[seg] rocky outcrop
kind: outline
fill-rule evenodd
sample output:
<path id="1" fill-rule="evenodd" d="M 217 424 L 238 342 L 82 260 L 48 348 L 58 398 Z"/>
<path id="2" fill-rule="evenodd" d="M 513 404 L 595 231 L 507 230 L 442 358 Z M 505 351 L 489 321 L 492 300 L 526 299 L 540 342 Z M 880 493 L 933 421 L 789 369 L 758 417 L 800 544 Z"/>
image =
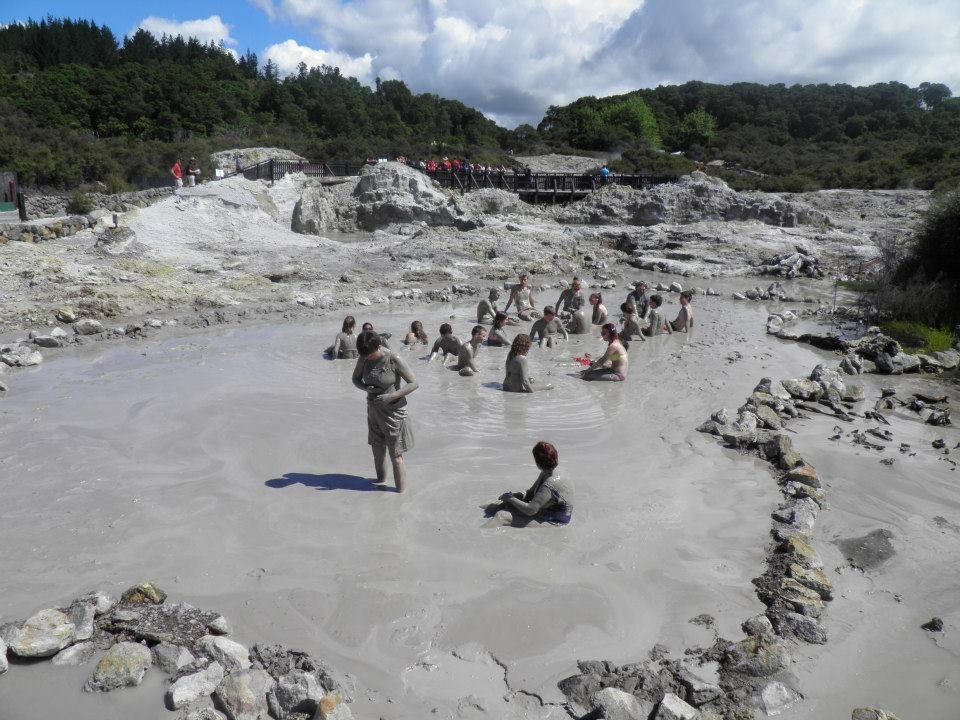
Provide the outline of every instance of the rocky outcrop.
<path id="1" fill-rule="evenodd" d="M 229 720 L 265 720 L 269 717 L 267 694 L 273 689 L 275 682 L 267 672 L 257 669 L 247 669 L 227 675 L 215 690 L 215 698 Z"/>
<path id="2" fill-rule="evenodd" d="M 19 625 L 4 634 L 10 652 L 18 656 L 28 658 L 53 656 L 76 640 L 76 628 L 68 615 L 57 609 L 46 609 L 37 613 Z"/>
<path id="3" fill-rule="evenodd" d="M 407 166 L 396 163 L 382 163 L 377 165 L 365 167 L 352 195 L 358 201 L 357 214 L 357 227 L 371 231 L 390 224 L 423 221 L 432 226 L 453 226 L 460 213 L 452 196 L 437 185 L 425 174 Z"/>
<path id="4" fill-rule="evenodd" d="M 92 677 L 87 682 L 83 689 L 89 692 L 107 692 L 125 687 L 139 685 L 152 662 L 150 650 L 144 645 L 131 642 L 121 642 L 112 646 L 98 663 Z"/>
<path id="5" fill-rule="evenodd" d="M 54 222 L 33 222 L 4 225 L 0 225 L 0 245 L 10 242 L 23 242 L 36 243 L 73 235 L 81 231 L 93 227 L 96 221 L 91 216 L 69 216 Z"/>
<path id="6" fill-rule="evenodd" d="M 665 223 L 674 224 L 687 224 L 706 220 L 723 221 L 756 221 L 769 225 L 784 227 L 794 227 L 798 225 L 828 225 L 828 220 L 825 214 L 805 204 L 784 200 L 772 195 L 760 193 L 740 193 L 730 188 L 723 181 L 696 171 L 674 183 L 658 185 L 642 191 L 619 185 L 608 185 L 589 195 L 581 202 L 573 203 L 559 213 L 557 218 L 560 222 L 574 224 L 651 226 Z"/>
<path id="7" fill-rule="evenodd" d="M 173 185 L 169 187 L 113 194 L 98 192 L 87 193 L 86 196 L 94 208 L 111 212 L 125 212 L 134 207 L 146 207 L 173 193 Z M 27 192 L 25 198 L 28 218 L 41 218 L 58 216 L 66 214 L 66 208 L 70 201 L 70 194 L 40 194 Z"/>

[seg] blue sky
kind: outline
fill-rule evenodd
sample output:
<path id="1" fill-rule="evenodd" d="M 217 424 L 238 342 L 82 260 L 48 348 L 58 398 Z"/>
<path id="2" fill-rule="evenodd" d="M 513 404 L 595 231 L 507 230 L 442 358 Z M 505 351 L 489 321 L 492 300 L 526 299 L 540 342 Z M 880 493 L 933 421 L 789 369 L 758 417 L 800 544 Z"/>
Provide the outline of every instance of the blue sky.
<path id="1" fill-rule="evenodd" d="M 0 22 L 55 16 L 84 17 L 109 26 L 120 37 L 138 26 L 218 41 L 240 54 L 249 48 L 264 62 L 268 57 L 285 73 L 295 72 L 298 63 L 338 66 L 342 72 L 372 86 L 376 78 L 401 79 L 415 92 L 429 92 L 463 101 L 509 128 L 523 121 L 537 124 L 550 104 L 564 104 L 584 95 L 607 96 L 639 88 L 697 80 L 719 83 L 848 83 L 856 86 L 896 80 L 914 87 L 925 81 L 942 82 L 960 94 L 960 0 L 603 0 L 195 0 L 191 2 L 150 0 L 72 0 L 1 0 Z"/>

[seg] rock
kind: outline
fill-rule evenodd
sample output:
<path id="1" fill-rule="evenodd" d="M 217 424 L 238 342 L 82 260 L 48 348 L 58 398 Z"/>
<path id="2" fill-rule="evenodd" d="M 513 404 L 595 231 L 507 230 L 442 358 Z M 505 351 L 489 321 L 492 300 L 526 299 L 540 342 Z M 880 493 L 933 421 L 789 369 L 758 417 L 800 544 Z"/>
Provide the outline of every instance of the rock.
<path id="1" fill-rule="evenodd" d="M 311 715 L 316 713 L 319 703 L 326 693 L 314 675 L 301 670 L 297 670 L 279 678 L 273 692 L 281 713 L 273 713 L 279 717 L 283 717 L 292 712 L 305 713 Z"/>
<path id="2" fill-rule="evenodd" d="M 373 303 L 368 297 L 364 296 L 358 296 L 355 300 L 356 304 L 363 306 L 369 306 Z"/>
<path id="3" fill-rule="evenodd" d="M 724 426 L 712 420 L 706 421 L 696 428 L 697 431 L 718 436 L 722 435 Z"/>
<path id="4" fill-rule="evenodd" d="M 708 287 L 705 294 L 708 296 L 719 296 L 720 292 L 715 289 L 711 287 Z"/>
<path id="5" fill-rule="evenodd" d="M 56 310 L 55 315 L 56 319 L 65 323 L 74 323 L 77 319 L 77 315 L 75 310 L 69 306 L 62 306 Z"/>
<path id="6" fill-rule="evenodd" d="M 95 642 L 86 641 L 74 644 L 57 653 L 52 659 L 52 664 L 59 666 L 74 666 L 86 663 L 94 657 L 100 649 Z"/>
<path id="7" fill-rule="evenodd" d="M 230 674 L 223 678 L 215 690 L 215 698 L 229 720 L 269 720 L 267 694 L 273 689 L 275 682 L 266 671 L 255 669 L 245 669 Z"/>
<path id="8" fill-rule="evenodd" d="M 682 292 L 682 287 L 680 283 L 676 282 L 672 282 L 669 286 L 669 292 L 680 293 Z"/>
<path id="9" fill-rule="evenodd" d="M 851 720 L 899 720 L 896 716 L 881 709 L 865 707 L 854 709 L 851 716 Z"/>
<path id="10" fill-rule="evenodd" d="M 94 633 L 94 620 L 96 613 L 96 605 L 92 603 L 82 602 L 75 602 L 69 609 L 69 614 L 71 621 L 75 626 L 75 641 L 82 641 L 90 639 Z"/>
<path id="11" fill-rule="evenodd" d="M 123 603 L 136 605 L 141 604 L 153 604 L 158 605 L 164 603 L 167 597 L 167 594 L 150 582 L 146 582 L 131 588 L 124 592 L 121 599 Z"/>
<path id="12" fill-rule="evenodd" d="M 773 632 L 773 627 L 769 619 L 766 615 L 757 615 L 743 622 L 741 628 L 745 634 L 752 636 L 765 635 L 771 635 Z"/>
<path id="13" fill-rule="evenodd" d="M 783 469 L 790 470 L 803 464 L 803 460 L 801 456 L 792 449 L 792 441 L 790 437 L 781 433 L 777 433 L 765 439 L 761 447 L 763 455 L 771 462 L 776 464 Z"/>
<path id="14" fill-rule="evenodd" d="M 9 666 L 9 662 L 7 656 L 8 649 L 6 644 L 2 637 L 0 637 L 0 675 L 4 674 L 8 670 Z"/>
<path id="15" fill-rule="evenodd" d="M 178 720 L 226 720 L 226 718 L 223 714 L 211 707 L 205 707 L 199 709 L 190 711 L 184 716 L 178 716 Z"/>
<path id="16" fill-rule="evenodd" d="M 819 507 L 823 508 L 826 503 L 826 493 L 820 489 L 794 482 L 787 482 L 783 487 L 783 491 L 789 496 L 797 498 L 809 498 L 815 502 Z"/>
<path id="17" fill-rule="evenodd" d="M 774 674 L 785 668 L 789 664 L 791 659 L 784 645 L 774 637 L 763 635 L 757 635 L 745 639 L 728 647 L 725 656 L 725 665 L 729 671 L 753 677 L 766 677 Z"/>
<path id="18" fill-rule="evenodd" d="M 236 642 L 221 636 L 208 635 L 201 638 L 197 644 L 197 649 L 222 665 L 227 672 L 247 669 L 251 665 L 248 649 Z"/>
<path id="19" fill-rule="evenodd" d="M 348 703 L 354 700 L 356 689 L 355 678 L 348 674 L 342 674 L 324 662 L 301 651 L 289 649 L 279 645 L 268 646 L 257 644 L 252 648 L 251 659 L 257 667 L 263 667 L 273 678 L 278 678 L 295 670 L 303 670 L 316 676 L 322 687 L 329 693 L 334 693 L 340 696 Z"/>
<path id="20" fill-rule="evenodd" d="M 41 364 L 43 360 L 42 354 L 38 351 L 34 351 L 19 360 L 22 367 L 29 367 Z"/>
<path id="21" fill-rule="evenodd" d="M 653 709 L 652 703 L 642 702 L 635 696 L 613 687 L 608 687 L 595 693 L 591 700 L 591 709 L 601 712 L 601 717 L 607 720 L 647 720 Z"/>
<path id="22" fill-rule="evenodd" d="M 61 339 L 48 335 L 38 335 L 32 338 L 32 343 L 40 347 L 49 348 L 57 348 L 62 347 L 64 343 Z"/>
<path id="23" fill-rule="evenodd" d="M 337 694 L 329 694 L 322 698 L 313 720 L 353 720 L 353 716 L 348 704 Z"/>
<path id="24" fill-rule="evenodd" d="M 49 334 L 52 338 L 60 339 L 64 339 L 68 337 L 68 333 L 58 326 L 52 329 Z"/>
<path id="25" fill-rule="evenodd" d="M 84 686 L 84 690 L 88 692 L 106 692 L 125 687 L 139 685 L 152 662 L 150 650 L 140 643 L 120 642 L 110 648 L 98 663 L 93 675 Z"/>
<path id="26" fill-rule="evenodd" d="M 658 708 L 655 716 L 656 720 L 696 720 L 698 714 L 697 710 L 688 704 L 675 694 L 671 693 L 667 693 L 661 701 Z"/>
<path id="27" fill-rule="evenodd" d="M 158 329 L 163 327 L 163 321 L 157 318 L 149 318 L 144 321 L 144 326 L 154 329 Z"/>
<path id="28" fill-rule="evenodd" d="M 779 597 L 790 607 L 800 614 L 816 618 L 820 617 L 824 608 L 824 604 L 817 593 L 802 585 L 792 578 L 785 577 L 781 579 Z"/>
<path id="29" fill-rule="evenodd" d="M 95 606 L 96 616 L 100 616 L 105 614 L 114 608 L 117 604 L 117 600 L 106 594 L 100 591 L 96 591 L 75 600 L 74 603 L 90 603 Z"/>
<path id="30" fill-rule="evenodd" d="M 778 430 L 783 427 L 783 422 L 777 412 L 771 407 L 767 405 L 761 405 L 757 410 L 756 414 L 764 427 L 774 430 Z"/>
<path id="31" fill-rule="evenodd" d="M 103 325 L 97 320 L 86 318 L 77 321 L 73 326 L 74 332 L 79 335 L 87 336 L 102 333 L 104 329 Z"/>
<path id="32" fill-rule="evenodd" d="M 932 619 L 922 625 L 921 624 L 921 628 L 932 632 L 943 632 L 944 628 L 944 622 L 941 618 L 937 617 L 933 617 Z"/>
<path id="33" fill-rule="evenodd" d="M 788 554 L 792 557 L 791 561 L 805 568 L 819 570 L 823 568 L 823 563 L 818 553 L 807 541 L 802 538 L 794 536 L 789 538 L 782 543 L 779 549 L 780 552 Z"/>
<path id="34" fill-rule="evenodd" d="M 760 696 L 761 700 L 761 705 L 765 713 L 769 716 L 773 716 L 778 714 L 787 709 L 803 698 L 798 693 L 780 682 L 773 682 L 766 685 L 761 692 Z"/>
<path id="35" fill-rule="evenodd" d="M 166 642 L 162 642 L 152 648 L 153 663 L 168 675 L 174 675 L 181 668 L 195 661 L 195 657 L 187 648 Z"/>
<path id="36" fill-rule="evenodd" d="M 781 382 L 786 391 L 793 397 L 804 400 L 817 400 L 822 394 L 822 389 L 817 382 L 807 379 L 788 379 Z"/>
<path id="37" fill-rule="evenodd" d="M 841 361 L 839 367 L 845 373 L 849 375 L 857 375 L 862 373 L 863 365 L 862 360 L 854 354 L 847 354 Z"/>
<path id="38" fill-rule="evenodd" d="M 960 363 L 960 352 L 954 349 L 943 351 L 938 351 L 931 353 L 931 356 L 947 370 L 951 370 L 957 368 Z"/>
<path id="39" fill-rule="evenodd" d="M 815 469 L 811 466 L 806 464 L 802 464 L 788 471 L 784 477 L 785 482 L 796 482 L 816 488 L 821 487 L 820 479 Z"/>
<path id="40" fill-rule="evenodd" d="M 297 294 L 294 298 L 295 303 L 302 306 L 310 308 L 315 308 L 317 304 L 316 298 L 312 295 L 306 294 Z"/>
<path id="41" fill-rule="evenodd" d="M 792 514 L 790 524 L 804 532 L 807 532 L 813 529 L 819 512 L 819 504 L 808 498 L 802 498 L 797 500 L 793 503 Z"/>
<path id="42" fill-rule="evenodd" d="M 850 402 L 855 402 L 864 400 L 866 396 L 865 386 L 860 383 L 845 384 L 845 391 L 840 393 L 843 400 Z"/>
<path id="43" fill-rule="evenodd" d="M 51 657 L 70 644 L 75 640 L 75 627 L 67 615 L 57 609 L 48 609 L 39 612 L 30 618 L 6 639 L 10 652 L 21 657 Z"/>
<path id="44" fill-rule="evenodd" d="M 789 574 L 792 579 L 801 585 L 818 594 L 822 599 L 827 600 L 832 599 L 832 592 L 833 586 L 822 570 L 814 568 L 807 568 L 795 563 L 790 563 L 788 570 Z"/>
<path id="45" fill-rule="evenodd" d="M 792 636 L 811 644 L 825 644 L 827 640 L 826 632 L 814 618 L 795 612 L 787 612 L 777 618 L 776 628 L 779 634 Z"/>
<path id="46" fill-rule="evenodd" d="M 356 202 L 356 222 L 358 227 L 370 231 L 394 223 L 405 223 L 423 221 L 432 226 L 456 226 L 458 220 L 465 229 L 470 229 L 471 218 L 460 218 L 457 206 L 451 195 L 446 193 L 425 174 L 415 169 L 402 164 L 390 162 L 365 167 L 352 194 Z M 473 227 L 478 225 L 472 221 Z"/>
<path id="47" fill-rule="evenodd" d="M 224 669 L 219 663 L 214 661 L 204 669 L 198 672 L 186 675 L 176 680 L 167 690 L 165 697 L 165 702 L 168 709 L 174 710 L 186 707 L 203 697 L 211 695 L 224 680 Z"/>
<path id="48" fill-rule="evenodd" d="M 734 426 L 738 430 L 744 432 L 753 432 L 760 426 L 760 419 L 757 414 L 745 410 L 740 412 Z"/>
<path id="49" fill-rule="evenodd" d="M 194 648 L 199 639 L 208 634 L 207 625 L 215 618 L 216 614 L 200 610 L 186 603 L 165 603 L 159 605 L 145 604 L 134 607 L 138 609 L 118 609 L 104 619 L 102 623 L 103 628 L 114 633 L 124 633 L 151 643 L 167 642 L 171 644 Z"/>
<path id="50" fill-rule="evenodd" d="M 220 635 L 227 635 L 231 632 L 230 627 L 226 619 L 222 616 L 218 616 L 207 625 L 207 629 L 213 634 Z"/>

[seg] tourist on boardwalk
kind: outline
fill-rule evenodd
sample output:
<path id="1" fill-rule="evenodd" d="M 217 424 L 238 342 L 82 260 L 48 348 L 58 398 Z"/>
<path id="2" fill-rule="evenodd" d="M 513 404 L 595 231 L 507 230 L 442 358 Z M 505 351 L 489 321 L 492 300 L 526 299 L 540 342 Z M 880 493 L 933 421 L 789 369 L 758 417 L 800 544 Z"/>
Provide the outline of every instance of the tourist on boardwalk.
<path id="1" fill-rule="evenodd" d="M 589 303 L 593 306 L 591 323 L 594 325 L 602 325 L 607 322 L 608 312 L 603 303 L 601 293 L 592 293 L 589 298 Z"/>
<path id="2" fill-rule="evenodd" d="M 646 336 L 653 336 L 671 333 L 669 323 L 665 322 L 660 308 L 662 304 L 662 298 L 659 294 L 655 294 L 650 297 L 648 316 L 649 324 L 643 331 Z"/>
<path id="3" fill-rule="evenodd" d="M 175 190 L 183 188 L 183 172 L 181 160 L 178 157 L 170 170 L 170 172 L 175 181 Z"/>
<path id="4" fill-rule="evenodd" d="M 536 482 L 524 493 L 506 492 L 500 498 L 500 502 L 487 508 L 487 514 L 497 518 L 491 525 L 502 525 L 523 526 L 532 522 L 557 525 L 566 525 L 571 521 L 573 506 L 573 489 L 571 483 L 562 477 L 559 467 L 559 459 L 556 447 L 549 442 L 539 441 L 533 448 L 534 461 L 540 472 Z"/>
<path id="5" fill-rule="evenodd" d="M 586 301 L 583 294 L 582 282 L 579 277 L 574 277 L 571 283 L 571 287 L 563 290 L 556 304 L 556 313 L 561 318 L 567 320 L 569 331 L 574 334 L 580 334 L 588 332 L 587 324 L 585 319 L 584 308 Z"/>
<path id="6" fill-rule="evenodd" d="M 689 332 L 693 325 L 693 311 L 691 305 L 693 294 L 691 290 L 680 292 L 680 301 L 681 307 L 676 319 L 670 323 L 670 327 L 673 332 Z"/>
<path id="7" fill-rule="evenodd" d="M 495 316 L 493 326 L 488 334 L 487 343 L 490 346 L 510 346 L 511 342 L 507 336 L 504 330 L 510 319 L 504 312 L 497 312 Z"/>
<path id="8" fill-rule="evenodd" d="M 503 390 L 511 392 L 531 393 L 538 390 L 544 390 L 552 388 L 551 384 L 542 385 L 536 384 L 529 374 L 527 354 L 532 344 L 529 336 L 525 334 L 519 334 L 514 339 L 505 364 L 505 378 L 503 382 Z"/>
<path id="9" fill-rule="evenodd" d="M 609 181 L 610 173 L 611 175 L 609 168 L 605 165 L 603 165 L 600 170 L 601 181 L 605 184 Z"/>
<path id="10" fill-rule="evenodd" d="M 195 157 L 191 157 L 189 161 L 187 172 L 188 186 L 194 187 L 196 184 L 197 177 L 201 174 Z"/>
<path id="11" fill-rule="evenodd" d="M 487 334 L 486 329 L 480 325 L 476 325 L 472 331 L 470 340 L 460 346 L 456 368 L 461 376 L 472 376 L 480 371 L 475 364 L 475 359 L 480 347 L 485 339 Z"/>
<path id="12" fill-rule="evenodd" d="M 356 343 L 356 337 L 354 333 L 355 323 L 355 318 L 352 316 L 346 316 L 342 324 L 342 328 L 340 333 L 338 333 L 332 346 L 328 349 L 327 353 L 331 359 L 354 359 L 358 357 L 358 353 Z"/>
<path id="13" fill-rule="evenodd" d="M 539 316 L 535 308 L 534 300 L 532 290 L 529 286 L 528 274 L 523 273 L 518 276 L 518 282 L 512 286 L 511 293 L 504 311 L 508 312 L 512 304 L 516 304 L 518 318 L 529 322 Z"/>
<path id="14" fill-rule="evenodd" d="M 445 323 L 440 326 L 440 336 L 435 342 L 427 362 L 432 362 L 437 355 L 442 351 L 443 353 L 443 361 L 445 362 L 448 356 L 458 357 L 461 344 L 460 340 L 454 335 L 451 324 Z"/>
<path id="15" fill-rule="evenodd" d="M 403 342 L 405 345 L 410 346 L 421 344 L 425 345 L 428 344 L 428 338 L 423 328 L 422 321 L 416 320 L 411 323 L 410 330 L 406 335 Z"/>
<path id="16" fill-rule="evenodd" d="M 234 157 L 235 165 L 235 174 L 242 174 L 243 170 L 242 156 L 237 152 Z"/>
<path id="17" fill-rule="evenodd" d="M 414 439 L 406 408 L 407 403 L 406 396 L 417 389 L 418 385 L 412 373 L 404 361 L 389 350 L 382 348 L 380 336 L 372 332 L 364 332 L 357 339 L 357 348 L 360 354 L 352 376 L 352 383 L 367 394 L 368 444 L 372 446 L 377 483 L 386 482 L 388 470 L 388 455 L 392 463 L 395 488 L 398 493 L 404 492 L 406 482 L 403 455 L 414 447 Z"/>
<path id="18" fill-rule="evenodd" d="M 630 302 L 621 303 L 622 321 L 622 325 L 619 334 L 622 342 L 627 343 L 636 339 L 643 341 L 645 340 L 642 330 L 642 322 L 636 312 L 635 306 Z"/>
<path id="19" fill-rule="evenodd" d="M 601 336 L 608 344 L 605 353 L 580 374 L 582 379 L 590 381 L 622 381 L 626 379 L 628 364 L 627 351 L 620 339 L 614 323 L 607 323 L 601 329 Z"/>
<path id="20" fill-rule="evenodd" d="M 557 317 L 553 307 L 549 305 L 544 307 L 543 317 L 535 321 L 532 326 L 529 334 L 532 342 L 539 342 L 540 347 L 553 347 L 557 335 L 562 336 L 564 340 L 568 340 L 568 334 L 566 329 Z"/>

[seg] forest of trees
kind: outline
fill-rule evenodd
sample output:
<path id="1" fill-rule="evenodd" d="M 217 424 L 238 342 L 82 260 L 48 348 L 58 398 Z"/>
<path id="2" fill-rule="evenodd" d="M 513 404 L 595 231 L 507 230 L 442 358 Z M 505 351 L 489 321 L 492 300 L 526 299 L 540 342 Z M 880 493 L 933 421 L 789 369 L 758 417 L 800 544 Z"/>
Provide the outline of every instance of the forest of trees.
<path id="1" fill-rule="evenodd" d="M 723 168 L 708 167 L 738 187 L 784 190 L 842 187 L 885 188 L 950 188 L 960 183 L 960 100 L 943 84 L 925 83 L 915 88 L 894 82 L 862 87 L 843 85 L 715 85 L 698 82 L 640 90 L 612 98 L 585 97 L 563 107 L 550 106 L 539 125 L 506 130 L 464 104 L 429 94 L 414 95 L 402 81 L 389 80 L 370 88 L 330 67 L 307 68 L 287 77 L 249 52 L 237 58 L 222 48 L 179 37 L 154 37 L 144 30 L 119 40 L 108 28 L 89 21 L 48 19 L 0 28 L 0 168 L 18 171 L 24 184 L 68 187 L 98 179 L 114 189 L 164 174 L 176 155 L 204 157 L 217 150 L 256 145 L 287 147 L 312 159 L 355 161 L 367 156 L 419 156 L 460 155 L 487 162 L 510 162 L 508 153 L 597 151 L 621 154 L 613 168 L 625 172 L 687 173 L 698 162 L 724 160 Z"/>

